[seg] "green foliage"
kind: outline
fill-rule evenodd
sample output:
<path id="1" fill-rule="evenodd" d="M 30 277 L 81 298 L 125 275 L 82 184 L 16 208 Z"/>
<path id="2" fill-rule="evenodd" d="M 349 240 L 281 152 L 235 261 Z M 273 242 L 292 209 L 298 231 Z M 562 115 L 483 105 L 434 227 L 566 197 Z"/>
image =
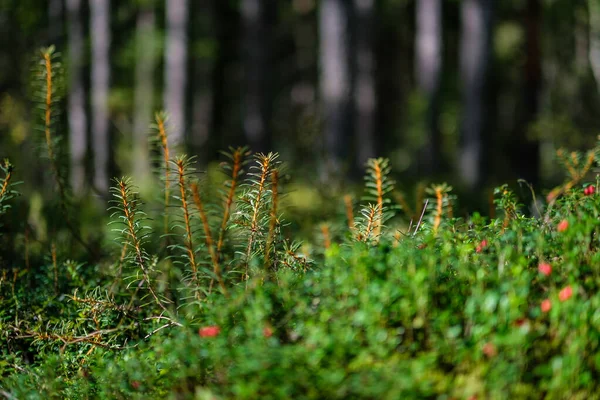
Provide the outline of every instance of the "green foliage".
<path id="1" fill-rule="evenodd" d="M 372 159 L 367 163 L 365 204 L 355 220 L 351 196 L 337 202 L 346 209 L 321 226 L 321 234 L 305 243 L 294 240 L 295 231 L 284 223 L 282 201 L 284 174 L 277 154 L 255 154 L 246 173 L 248 150 L 232 147 L 224 164 L 227 178 L 215 188 L 197 173 L 193 157 L 169 155 L 163 114 L 157 114 L 156 128 L 161 144 L 161 167 L 155 174 L 163 178 L 160 200 L 143 204 L 131 178 L 116 179 L 111 190 L 111 225 L 121 254 L 103 248 L 91 264 L 73 257 L 72 244 L 63 231 L 54 230 L 49 240 L 37 243 L 46 257 L 30 259 L 27 231 L 24 246 L 8 240 L 11 251 L 0 273 L 0 394 L 9 398 L 249 398 L 574 398 L 599 399 L 600 273 L 600 196 L 587 179 L 600 149 L 561 157 L 570 178 L 547 196 L 548 204 L 536 204 L 538 211 L 529 216 L 507 184 L 497 188 L 494 203 L 503 216 L 487 220 L 477 214 L 456 219 L 451 185 L 435 184 L 426 190 L 429 197 L 418 221 L 412 221 L 403 240 L 394 224 L 401 224 L 389 197 L 394 188 L 388 159 Z M 11 163 L 0 164 L 0 213 L 4 218 L 14 195 Z M 346 226 L 347 235 L 331 235 L 330 226 Z M 52 50 L 44 52 L 45 66 L 52 65 Z M 44 127 L 52 134 L 52 117 Z M 53 146 L 48 146 L 52 166 Z M 162 223 L 155 230 L 153 219 Z"/>
<path id="2" fill-rule="evenodd" d="M 241 185 L 241 193 L 234 221 L 240 232 L 245 238 L 245 248 L 240 251 L 243 273 L 242 279 L 247 281 L 250 277 L 250 266 L 254 267 L 253 262 L 258 259 L 260 255 L 264 254 L 271 217 L 269 211 L 273 202 L 273 177 L 272 172 L 279 168 L 278 155 L 273 153 L 266 154 L 255 154 L 254 162 L 249 169 L 247 181 Z"/>
<path id="3" fill-rule="evenodd" d="M 332 242 L 315 268 L 307 268 L 299 245 L 271 242 L 273 202 L 277 202 L 278 185 L 276 155 L 257 155 L 251 177 L 243 183 L 233 220 L 224 224 L 239 233 L 231 237 L 233 255 L 224 246 L 218 260 L 242 271 L 247 262 L 254 263 L 247 277 L 225 279 L 226 291 L 204 291 L 201 296 L 176 299 L 184 313 L 171 307 L 161 277 L 161 262 L 147 251 L 153 232 L 145 226 L 146 215 L 129 179 L 116 180 L 113 189 L 113 220 L 124 248 L 123 265 L 134 277 L 115 295 L 108 290 L 109 277 L 96 270 L 94 282 L 82 276 L 81 267 L 58 261 L 72 285 L 89 287 L 66 297 L 70 301 L 23 302 L 20 279 L 13 285 L 2 282 L 2 322 L 5 360 L 2 365 L 3 390 L 18 398 L 36 396 L 115 398 L 464 398 L 596 398 L 600 326 L 597 320 L 600 298 L 597 292 L 600 262 L 596 237 L 599 232 L 600 195 L 576 188 L 557 198 L 540 219 L 524 216 L 515 194 L 504 185 L 496 190 L 496 205 L 504 214 L 487 222 L 475 215 L 466 221 L 450 217 L 450 186 L 434 184 L 429 191 L 436 206 L 425 219 L 430 226 L 399 242 L 383 231 L 378 240 Z M 211 261 L 197 203 L 193 198 L 199 186 L 185 157 L 173 160 L 174 176 L 189 178 L 193 185 L 182 182 L 172 204 L 178 208 L 172 223 L 178 250 L 187 251 L 188 230 L 199 243 L 188 248 L 209 265 Z M 366 220 L 377 220 L 378 204 L 362 209 Z M 42 321 L 14 323 L 16 317 L 22 321 L 35 309 Z M 190 269 L 191 258 L 176 256 L 184 269 Z M 29 366 L 23 357 L 34 350 L 36 355 Z M 209 224 L 208 232 L 216 232 L 220 218 Z M 235 248 L 245 249 L 251 242 L 251 258 Z M 185 202 L 191 227 L 185 228 Z M 281 268 L 269 268 L 274 256 Z M 265 254 L 270 245 L 277 256 Z M 193 282 L 183 279 L 183 288 Z"/>
<path id="4" fill-rule="evenodd" d="M 35 128 L 39 133 L 45 148 L 43 152 L 49 163 L 62 200 L 66 195 L 66 159 L 63 155 L 62 148 L 62 136 L 57 134 L 57 126 L 59 122 L 61 113 L 60 109 L 63 96 L 63 68 L 60 62 L 60 53 L 56 52 L 54 46 L 41 49 L 39 54 L 36 58 L 33 71 L 32 88 L 32 99 L 35 103 L 36 124 Z"/>
<path id="5" fill-rule="evenodd" d="M 4 175 L 0 181 L 0 215 L 4 214 L 10 207 L 8 201 L 13 198 L 16 193 L 12 188 L 15 184 L 13 177 L 13 166 L 7 158 L 0 165 L 0 172 Z"/>

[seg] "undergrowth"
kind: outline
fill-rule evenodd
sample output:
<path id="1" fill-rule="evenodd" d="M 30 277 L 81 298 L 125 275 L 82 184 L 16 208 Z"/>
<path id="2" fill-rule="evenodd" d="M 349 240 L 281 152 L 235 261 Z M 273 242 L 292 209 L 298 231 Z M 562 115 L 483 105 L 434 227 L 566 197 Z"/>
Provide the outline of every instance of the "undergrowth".
<path id="1" fill-rule="evenodd" d="M 277 154 L 250 154 L 247 148 L 232 148 L 224 154 L 222 181 L 218 187 L 196 169 L 195 158 L 169 151 L 166 113 L 156 113 L 151 139 L 159 155 L 155 175 L 160 183 L 155 198 L 143 199 L 130 177 L 115 179 L 111 188 L 109 235 L 116 240 L 95 250 L 81 234 L 72 210 L 76 201 L 68 189 L 59 151 L 61 139 L 53 125 L 60 112 L 53 81 L 61 69 L 53 49 L 42 50 L 35 78 L 43 139 L 63 218 L 45 239 L 28 223 L 22 231 L 0 232 L 11 237 L 0 255 L 0 396 L 7 398 L 169 398 L 178 399 L 249 398 L 414 398 L 457 399 L 512 398 L 599 399 L 600 357 L 600 270 L 599 233 L 600 199 L 592 171 L 600 165 L 600 146 L 586 154 L 558 152 L 569 178 L 547 194 L 546 201 L 534 197 L 532 210 L 523 205 L 507 184 L 496 189 L 489 219 L 476 214 L 466 217 L 454 216 L 457 200 L 448 184 L 436 184 L 418 190 L 417 203 L 412 208 L 395 188 L 389 161 L 382 158 L 367 161 L 364 193 L 359 206 L 350 193 L 338 199 L 339 215 L 319 224 L 313 240 L 296 242 L 283 207 L 289 175 Z M 29 194 L 17 198 L 15 169 L 7 160 L 0 164 L 0 224 L 18 217 L 11 208 Z"/>

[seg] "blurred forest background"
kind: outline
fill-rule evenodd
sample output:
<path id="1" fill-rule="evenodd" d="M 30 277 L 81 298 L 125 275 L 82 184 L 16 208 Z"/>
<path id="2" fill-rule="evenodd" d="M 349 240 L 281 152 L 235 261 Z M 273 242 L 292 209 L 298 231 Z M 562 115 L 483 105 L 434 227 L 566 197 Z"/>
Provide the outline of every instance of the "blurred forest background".
<path id="1" fill-rule="evenodd" d="M 396 177 L 405 187 L 421 180 L 445 180 L 467 192 L 522 178 L 541 188 L 562 179 L 553 159 L 557 147 L 591 148 L 600 130 L 600 0 L 76 0 L 0 0 L 0 157 L 10 157 L 26 184 L 37 189 L 52 186 L 52 179 L 44 179 L 45 162 L 39 158 L 42 137 L 33 128 L 30 87 L 32 60 L 41 46 L 56 44 L 65 68 L 65 112 L 60 125 L 73 193 L 106 196 L 112 175 L 131 174 L 140 187 L 152 179 L 150 164 L 154 154 L 147 143 L 154 112 L 163 109 L 170 113 L 170 144 L 198 157 L 201 169 L 219 158 L 219 151 L 235 145 L 249 145 L 253 151 L 275 151 L 307 182 L 325 183 L 345 178 L 358 180 L 368 157 L 389 156 Z"/>

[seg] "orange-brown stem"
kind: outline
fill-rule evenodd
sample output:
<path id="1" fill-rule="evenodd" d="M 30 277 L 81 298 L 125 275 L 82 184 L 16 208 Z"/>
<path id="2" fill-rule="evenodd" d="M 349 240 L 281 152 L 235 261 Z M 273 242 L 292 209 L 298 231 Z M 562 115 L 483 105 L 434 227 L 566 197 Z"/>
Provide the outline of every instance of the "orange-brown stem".
<path id="1" fill-rule="evenodd" d="M 219 236 L 217 244 L 217 257 L 219 257 L 224 243 L 224 236 L 231 211 L 232 205 L 234 200 L 235 192 L 238 182 L 239 175 L 241 171 L 243 160 L 243 148 L 237 148 L 233 154 L 231 183 L 224 206 L 223 217 L 219 232 Z"/>
<path id="2" fill-rule="evenodd" d="M 265 189 L 265 185 L 270 167 L 270 158 L 267 156 L 263 156 L 259 161 L 261 168 L 261 175 L 258 184 L 256 197 L 252 212 L 250 227 L 250 233 L 247 246 L 246 253 L 245 272 L 244 279 L 249 280 L 248 270 L 253 243 L 258 229 L 259 217 L 263 194 Z"/>
<path id="3" fill-rule="evenodd" d="M 193 275 L 193 281 L 197 282 L 197 267 L 193 245 L 192 234 L 188 204 L 185 177 L 184 161 L 180 159 L 176 161 L 177 166 L 178 178 L 182 207 L 184 215 L 184 221 L 186 236 L 185 244 L 187 251 Z"/>
<path id="4" fill-rule="evenodd" d="M 376 221 L 377 215 L 378 214 L 377 207 L 371 207 L 369 211 L 369 214 L 367 220 L 367 225 L 366 227 L 365 234 L 362 238 L 362 240 L 366 242 L 369 238 L 374 230 Z"/>
<path id="5" fill-rule="evenodd" d="M 52 119 L 53 83 L 52 77 L 54 72 L 50 53 L 46 52 L 43 55 L 46 77 L 46 93 L 44 106 L 45 110 L 44 123 L 44 131 L 50 165 L 59 191 L 60 205 L 66 225 L 71 232 L 76 241 L 80 243 L 90 254 L 97 255 L 98 252 L 90 247 L 79 234 L 72 223 L 67 210 L 66 202 L 66 188 L 60 176 L 52 141 L 51 126 Z"/>
<path id="6" fill-rule="evenodd" d="M 165 175 L 164 200 L 165 204 L 164 221 L 164 231 L 166 235 L 169 230 L 169 224 L 168 211 L 170 194 L 169 191 L 169 187 L 170 171 L 169 162 L 170 156 L 167 135 L 165 127 L 165 121 L 161 114 L 157 113 L 155 118 L 157 123 L 158 128 L 158 132 L 161 145 L 163 152 Z"/>
<path id="7" fill-rule="evenodd" d="M 127 184 L 122 180 L 118 181 L 120 196 L 122 202 L 124 215 L 127 222 L 128 235 L 131 241 L 131 244 L 135 252 L 136 261 L 143 274 L 144 279 L 147 283 L 148 289 L 159 307 L 166 312 L 168 311 L 162 302 L 158 297 L 151 284 L 149 275 L 145 265 L 143 250 L 142 251 L 140 240 L 136 231 L 135 224 L 135 218 L 132 205 L 129 201 L 129 197 Z M 139 290 L 141 283 L 137 286 L 136 293 Z M 131 305 L 135 296 L 131 300 Z"/>
<path id="8" fill-rule="evenodd" d="M 12 176 L 12 172 L 9 170 L 6 175 L 1 188 L 0 189 L 0 199 L 7 193 L 9 184 Z"/>
<path id="9" fill-rule="evenodd" d="M 433 229 L 436 233 L 441 223 L 441 221 L 443 213 L 443 194 L 441 189 L 439 188 L 435 188 L 436 204 L 436 213 L 435 215 Z"/>
<path id="10" fill-rule="evenodd" d="M 331 245 L 330 230 L 328 225 L 326 224 L 322 224 L 321 226 L 321 230 L 323 237 L 323 244 L 325 249 L 329 249 Z"/>
<path id="11" fill-rule="evenodd" d="M 213 272 L 216 277 L 220 287 L 225 295 L 227 291 L 222 278 L 221 270 L 216 252 L 214 247 L 214 243 L 209 224 L 197 183 L 191 183 L 191 188 L 194 202 L 199 213 L 200 218 L 202 222 L 205 235 L 205 240 L 211 259 L 213 266 Z M 213 279 L 211 279 L 209 290 L 210 293 L 213 285 Z"/>

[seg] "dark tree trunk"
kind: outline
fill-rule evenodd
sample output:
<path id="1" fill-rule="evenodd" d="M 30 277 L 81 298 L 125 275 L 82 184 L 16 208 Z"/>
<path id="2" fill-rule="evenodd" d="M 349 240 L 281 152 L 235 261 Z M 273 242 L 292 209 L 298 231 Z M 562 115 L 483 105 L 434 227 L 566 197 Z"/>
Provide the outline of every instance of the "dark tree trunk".
<path id="1" fill-rule="evenodd" d="M 484 94 L 486 79 L 491 52 L 492 16 L 493 0 L 463 0 L 461 7 L 462 26 L 460 60 L 461 74 L 463 89 L 463 104 L 462 131 L 459 155 L 458 170 L 463 183 L 470 189 L 475 188 L 483 182 L 483 136 L 485 103 Z"/>
<path id="2" fill-rule="evenodd" d="M 539 181 L 540 148 L 538 139 L 528 139 L 529 126 L 536 120 L 539 109 L 539 101 L 542 79 L 541 50 L 541 38 L 540 34 L 541 22 L 541 7 L 540 0 L 527 0 L 526 17 L 526 46 L 525 75 L 523 99 L 523 120 L 520 127 L 520 132 L 517 132 L 517 145 L 512 148 L 516 150 L 517 171 L 520 177 L 536 185 Z"/>
<path id="3" fill-rule="evenodd" d="M 375 0 L 354 0 L 354 7 L 356 15 L 355 34 L 356 45 L 354 58 L 355 66 L 354 100 L 356 113 L 355 117 L 356 151 L 357 168 L 362 171 L 367 160 L 376 156 L 375 119 L 376 108 L 375 71 L 374 42 Z"/>
<path id="4" fill-rule="evenodd" d="M 236 96 L 232 96 L 233 88 L 238 81 L 233 67 L 237 61 L 239 33 L 239 14 L 236 8 L 229 1 L 213 0 L 213 4 L 217 49 L 215 61 L 211 73 L 212 95 L 212 109 L 210 121 L 210 131 L 211 135 L 209 146 L 212 154 L 216 155 L 219 151 L 232 145 L 247 144 L 232 135 L 230 131 L 232 127 L 231 120 L 235 120 L 236 100 L 239 95 L 239 91 L 236 92 Z"/>
<path id="5" fill-rule="evenodd" d="M 211 71 L 214 64 L 214 59 L 211 54 L 197 54 L 191 61 L 192 72 L 194 79 L 193 91 L 191 109 L 191 119 L 190 142 L 192 152 L 199 156 L 199 161 L 201 165 L 206 165 L 210 159 L 207 153 L 210 136 L 213 100 L 212 93 Z M 216 41 L 214 18 L 214 8 L 212 2 L 208 0 L 199 0 L 191 3 L 191 11 L 195 22 L 192 26 L 192 34 L 194 38 L 200 37 L 204 40 Z"/>
<path id="6" fill-rule="evenodd" d="M 243 129 L 245 137 L 252 150 L 256 151 L 265 152 L 270 149 L 270 123 L 272 107 L 271 84 L 273 77 L 271 54 L 272 28 L 276 11 L 276 0 L 243 0 L 241 9 L 244 29 L 244 75 L 245 85 L 244 96 Z"/>
<path id="7" fill-rule="evenodd" d="M 63 34 L 63 0 L 48 0 L 48 11 L 49 27 L 48 31 L 50 40 L 50 43 L 59 46 L 59 42 L 62 38 Z"/>
<path id="8" fill-rule="evenodd" d="M 349 53 L 348 2 L 344 0 L 321 0 L 319 14 L 320 36 L 320 66 L 321 70 L 320 87 L 323 117 L 324 146 L 326 162 L 325 169 L 325 175 L 339 174 L 343 163 L 347 157 L 351 135 L 350 131 L 351 103 L 351 67 Z"/>
<path id="9" fill-rule="evenodd" d="M 419 90 L 425 98 L 427 104 L 426 123 L 426 145 L 420 155 L 420 163 L 425 173 L 429 174 L 439 172 L 441 163 L 441 137 L 438 125 L 439 99 L 439 91 L 441 78 L 442 64 L 442 0 L 418 0 L 416 6 L 415 62 L 415 74 Z"/>

